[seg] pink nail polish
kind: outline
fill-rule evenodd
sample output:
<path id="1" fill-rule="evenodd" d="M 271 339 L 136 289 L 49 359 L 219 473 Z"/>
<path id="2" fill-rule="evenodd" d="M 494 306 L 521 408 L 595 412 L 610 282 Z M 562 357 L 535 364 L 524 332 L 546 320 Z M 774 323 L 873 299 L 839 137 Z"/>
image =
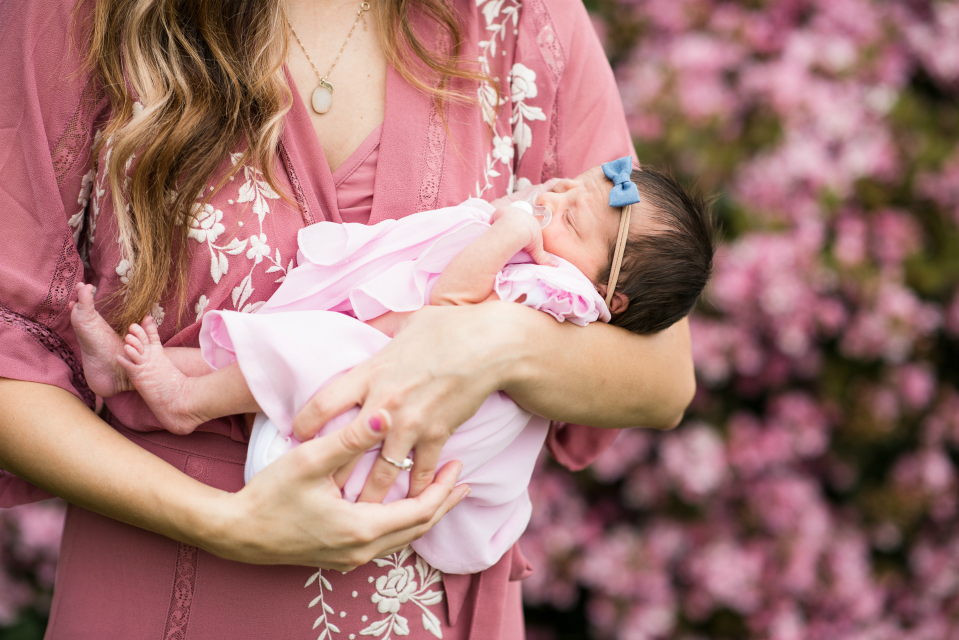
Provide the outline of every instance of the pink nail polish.
<path id="1" fill-rule="evenodd" d="M 381 419 L 377 416 L 373 416 L 369 419 L 368 423 L 371 429 L 377 432 L 381 431 L 382 423 Z"/>

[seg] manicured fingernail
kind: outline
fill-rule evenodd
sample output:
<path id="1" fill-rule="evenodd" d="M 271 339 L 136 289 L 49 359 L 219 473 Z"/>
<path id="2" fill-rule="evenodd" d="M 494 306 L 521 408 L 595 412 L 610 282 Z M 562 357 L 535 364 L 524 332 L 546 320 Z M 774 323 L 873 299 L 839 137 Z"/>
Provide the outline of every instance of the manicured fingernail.
<path id="1" fill-rule="evenodd" d="M 373 431 L 380 432 L 382 428 L 382 419 L 378 416 L 373 416 L 369 419 L 368 423 L 370 427 Z"/>

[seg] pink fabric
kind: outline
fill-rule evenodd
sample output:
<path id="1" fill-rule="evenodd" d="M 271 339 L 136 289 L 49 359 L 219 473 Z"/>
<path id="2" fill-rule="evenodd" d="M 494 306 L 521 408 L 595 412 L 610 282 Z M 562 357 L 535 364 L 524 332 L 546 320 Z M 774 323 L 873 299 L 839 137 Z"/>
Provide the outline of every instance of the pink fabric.
<path id="1" fill-rule="evenodd" d="M 493 208 L 483 200 L 470 200 L 460 205 L 367 226 L 321 222 L 299 232 L 298 262 L 273 297 L 255 315 L 219 310 L 205 314 L 199 340 L 206 361 L 216 369 L 237 360 L 256 400 L 270 421 L 258 417 L 252 433 L 245 476 L 249 478 L 299 443 L 292 434 L 292 418 L 324 384 L 372 356 L 390 341 L 385 335 L 363 323 L 388 311 L 414 311 L 428 302 L 432 286 L 455 255 L 488 230 Z M 459 481 L 469 484 L 473 492 L 429 532 L 410 546 L 431 565 L 446 573 L 469 574 L 492 567 L 516 543 L 530 521 L 531 505 L 527 489 L 534 466 L 548 432 L 548 421 L 523 410 L 501 393 L 491 395 L 472 418 L 462 424 L 443 447 L 440 464 L 459 459 L 464 464 Z M 527 254 L 520 251 L 497 278 L 497 291 L 506 302 L 523 298 L 522 304 L 547 312 L 558 320 L 582 324 L 610 317 L 603 300 L 586 277 L 563 259 L 556 268 L 532 264 Z M 355 502 L 379 453 L 378 447 L 361 457 L 344 487 L 344 496 Z M 410 473 L 403 472 L 385 499 L 387 503 L 407 496 Z M 357 414 L 355 409 L 326 424 L 318 436 L 343 428 Z"/>
<path id="2" fill-rule="evenodd" d="M 119 250 L 111 195 L 103 176 L 104 156 L 92 172 L 92 146 L 110 113 L 103 91 L 81 64 L 88 38 L 83 25 L 93 0 L 85 0 L 74 30 L 74 0 L 5 3 L 0 28 L 0 210 L 5 228 L 0 241 L 0 376 L 57 385 L 93 406 L 94 398 L 83 380 L 76 340 L 68 322 L 67 303 L 78 277 L 97 285 L 100 301 L 118 290 L 127 271 Z M 386 109 L 376 167 L 370 223 L 455 204 L 474 194 L 490 201 L 511 187 L 577 173 L 632 150 L 613 77 L 582 3 L 576 0 L 453 0 L 467 38 L 461 50 L 465 60 L 487 59 L 491 77 L 517 79 L 513 87 L 504 87 L 492 131 L 475 104 L 447 104 L 444 119 L 434 103 L 390 68 L 386 85 Z M 317 637 L 317 583 L 304 587 L 311 569 L 255 566 L 223 561 L 188 547 L 71 507 L 64 539 L 48 638 L 157 637 Z M 260 174 L 248 166 L 209 199 L 209 208 L 200 212 L 187 242 L 189 279 L 182 308 L 178 291 L 157 303 L 161 337 L 167 346 L 196 346 L 203 313 L 212 310 L 253 311 L 269 299 L 294 261 L 297 230 L 316 221 L 341 221 L 334 181 L 301 100 L 294 100 L 276 158 L 277 175 L 289 201 L 265 188 Z M 229 491 L 240 487 L 247 438 L 241 418 L 208 422 L 191 436 L 179 438 L 164 432 L 138 395 L 128 392 L 105 401 L 115 426 L 192 477 Z M 444 638 L 521 638 L 519 592 L 508 581 L 516 554 L 516 546 L 493 568 L 479 574 L 444 577 L 440 598 L 424 607 L 440 619 Z M 372 597 L 386 598 L 377 585 L 393 570 L 412 577 L 420 590 L 423 584 L 411 556 L 395 568 L 367 565 L 345 576 L 325 571 L 337 619 L 355 621 L 331 636 L 338 640 L 366 625 L 398 623 L 393 613 L 382 615 Z M 422 610 L 408 599 L 395 612 L 409 622 L 409 639 L 436 638 L 421 622 Z M 0 495 L 15 501 L 34 497 L 21 480 L 0 475 Z M 437 47 L 447 45 L 433 24 L 423 23 L 418 30 Z M 496 56 L 486 50 L 490 28 L 496 28 Z M 590 434 L 589 428 L 568 426 L 566 430 Z M 86 269 L 76 246 L 85 246 Z M 511 149 L 493 146 L 509 138 Z"/>
<path id="3" fill-rule="evenodd" d="M 382 132 L 382 125 L 378 125 L 353 153 L 332 175 L 334 182 L 340 218 L 344 222 L 366 224 L 369 220 L 372 206 L 379 145 Z"/>

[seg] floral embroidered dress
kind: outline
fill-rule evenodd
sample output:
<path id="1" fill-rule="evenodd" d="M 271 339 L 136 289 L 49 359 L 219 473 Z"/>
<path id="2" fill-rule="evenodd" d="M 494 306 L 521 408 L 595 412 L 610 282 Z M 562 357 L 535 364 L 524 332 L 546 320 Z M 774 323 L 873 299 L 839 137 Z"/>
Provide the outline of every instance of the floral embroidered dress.
<path id="1" fill-rule="evenodd" d="M 70 506 L 67 517 L 47 638 L 322 638 L 518 638 L 523 636 L 519 581 L 530 570 L 516 545 L 492 568 L 476 575 L 443 575 L 408 549 L 345 574 L 301 567 L 249 565 L 223 560 L 192 547 Z M 0 292 L 0 376 L 51 384 L 66 389 L 93 408 L 95 398 L 85 383 L 66 304 L 81 276 L 98 287 L 98 298 L 118 290 L 129 275 L 130 263 L 122 253 L 105 173 L 109 140 L 95 163 L 90 152 L 110 112 L 104 92 L 82 67 L 84 30 L 73 30 L 73 0 L 11 3 L 0 24 L 0 213 L 3 217 Z M 613 77 L 585 11 L 578 0 L 454 0 L 467 35 L 464 54 L 475 59 L 506 88 L 498 99 L 492 87 L 480 87 L 478 105 L 446 105 L 451 140 L 435 103 L 389 70 L 370 223 L 452 205 L 474 195 L 489 200 L 519 186 L 579 172 L 632 150 Z M 201 318 L 209 309 L 255 312 L 277 288 L 294 263 L 298 230 L 318 221 L 341 222 L 334 181 L 301 101 L 295 98 L 275 159 L 286 201 L 266 185 L 260 172 L 248 166 L 198 209 L 189 233 L 189 274 L 186 308 L 178 308 L 177 293 L 157 302 L 154 312 L 165 345 L 197 346 Z M 247 444 L 241 419 L 233 418 L 208 422 L 187 438 L 166 433 L 136 394 L 126 392 L 106 401 L 106 418 L 121 433 L 195 479 L 228 491 L 241 489 Z M 582 467 L 609 443 L 613 433 L 572 425 L 553 425 L 547 443 L 554 456 L 571 468 Z M 5 472 L 0 475 L 0 506 L 40 499 L 45 494 Z M 424 34 L 437 33 L 431 24 L 421 24 Z M 82 259 L 76 246 L 89 247 Z"/>

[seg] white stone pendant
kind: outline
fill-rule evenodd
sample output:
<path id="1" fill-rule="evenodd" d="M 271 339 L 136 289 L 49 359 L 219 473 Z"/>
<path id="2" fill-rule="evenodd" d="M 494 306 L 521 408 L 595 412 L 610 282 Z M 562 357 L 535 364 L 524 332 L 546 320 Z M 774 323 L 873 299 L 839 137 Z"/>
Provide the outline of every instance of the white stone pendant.
<path id="1" fill-rule="evenodd" d="M 324 80 L 320 80 L 320 84 L 314 91 L 312 95 L 312 107 L 315 112 L 319 114 L 324 114 L 328 112 L 331 107 L 333 87 L 330 83 Z"/>

